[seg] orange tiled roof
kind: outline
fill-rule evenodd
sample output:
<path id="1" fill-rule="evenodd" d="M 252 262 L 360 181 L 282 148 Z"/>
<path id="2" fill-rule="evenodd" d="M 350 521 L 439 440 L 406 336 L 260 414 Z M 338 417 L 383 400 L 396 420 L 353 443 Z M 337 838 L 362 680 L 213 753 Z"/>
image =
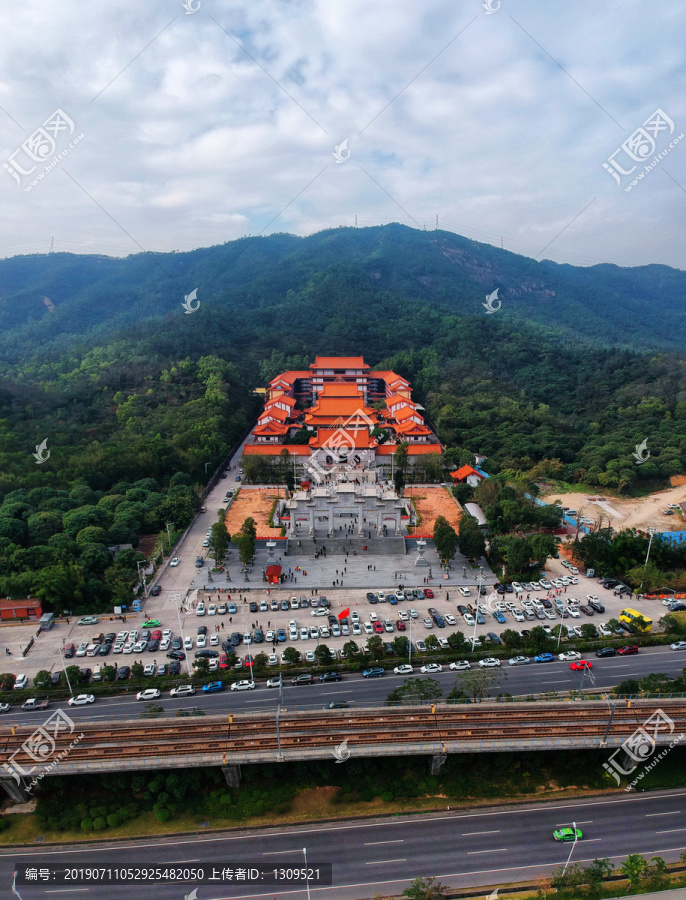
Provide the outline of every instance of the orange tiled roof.
<path id="1" fill-rule="evenodd" d="M 376 412 L 360 403 L 360 398 L 352 397 L 334 397 L 320 396 L 316 405 L 307 410 L 305 421 L 309 424 L 315 424 L 320 417 L 348 417 L 362 410 L 373 422 L 377 421 Z"/>
<path id="2" fill-rule="evenodd" d="M 395 430 L 398 434 L 431 434 L 431 430 L 424 424 L 420 424 L 408 419 L 407 421 L 394 425 L 388 426 Z"/>
<path id="3" fill-rule="evenodd" d="M 397 394 L 396 394 L 386 399 L 386 405 L 389 410 L 391 406 L 401 403 L 408 406 L 416 409 L 417 405 L 414 401 Z"/>
<path id="4" fill-rule="evenodd" d="M 387 384 L 391 385 L 401 382 L 404 386 L 409 386 L 409 382 L 401 376 L 392 371 L 374 371 L 369 373 L 371 377 L 378 378 L 384 380 Z"/>
<path id="5" fill-rule="evenodd" d="M 263 411 L 258 419 L 261 420 L 267 417 L 272 417 L 284 422 L 291 416 L 289 412 L 278 407 L 272 406 L 272 407 Z"/>
<path id="6" fill-rule="evenodd" d="M 270 386 L 274 386 L 279 382 L 284 382 L 290 385 L 298 378 L 310 378 L 312 373 L 308 370 L 290 370 L 284 372 L 277 376 L 270 382 Z"/>
<path id="7" fill-rule="evenodd" d="M 475 469 L 469 465 L 464 465 L 456 471 L 451 473 L 451 477 L 456 480 L 461 480 L 466 478 L 471 475 L 477 475 L 479 479 L 483 480 L 483 476 Z"/>
<path id="8" fill-rule="evenodd" d="M 265 403 L 264 408 L 266 410 L 271 406 L 278 403 L 284 404 L 290 407 L 295 407 L 296 401 L 294 398 L 287 395 L 280 395 L 280 396 L 272 398 Z"/>
<path id="9" fill-rule="evenodd" d="M 310 456 L 310 448 L 306 445 L 298 445 L 276 444 L 271 445 L 259 444 L 246 444 L 243 451 L 244 455 L 254 455 L 279 456 L 284 449 L 288 450 L 290 454 L 297 456 Z"/>
<path id="10" fill-rule="evenodd" d="M 402 422 L 410 417 L 418 414 L 415 410 L 410 407 L 406 406 L 393 413 L 394 418 L 399 422 Z"/>
<path id="11" fill-rule="evenodd" d="M 409 456 L 430 454 L 441 454 L 441 448 L 439 443 L 425 443 L 413 444 L 411 443 L 407 445 L 407 451 Z M 386 456 L 393 455 L 397 449 L 397 445 L 393 444 L 383 444 L 376 448 L 377 455 L 382 456 Z"/>
<path id="12" fill-rule="evenodd" d="M 288 432 L 290 426 L 272 422 L 258 425 L 253 429 L 252 433 L 256 435 L 282 435 Z"/>
<path id="13" fill-rule="evenodd" d="M 348 448 L 362 449 L 373 448 L 377 447 L 377 442 L 376 438 L 372 438 L 367 430 L 349 431 L 345 431 L 341 438 L 340 442 L 335 438 L 331 439 L 335 432 L 322 430 L 314 437 L 310 439 L 309 445 L 312 449 L 316 449 L 329 446 L 336 451 L 343 451 Z"/>
<path id="14" fill-rule="evenodd" d="M 362 368 L 367 369 L 370 368 L 366 365 L 362 356 L 352 357 L 337 357 L 317 356 L 314 363 L 310 364 L 310 369 L 353 368 Z"/>

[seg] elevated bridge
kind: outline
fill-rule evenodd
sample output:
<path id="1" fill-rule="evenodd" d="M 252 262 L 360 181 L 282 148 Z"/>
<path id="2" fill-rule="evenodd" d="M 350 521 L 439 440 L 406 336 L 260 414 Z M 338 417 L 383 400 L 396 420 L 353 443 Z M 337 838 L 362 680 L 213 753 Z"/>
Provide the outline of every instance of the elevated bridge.
<path id="1" fill-rule="evenodd" d="M 634 747 L 638 759 L 649 759 L 656 747 L 666 747 L 686 731 L 686 700 L 619 701 L 612 709 L 604 701 L 577 703 L 570 702 L 449 704 L 376 710 L 352 709 L 310 712 L 281 709 L 278 715 L 255 712 L 201 716 L 190 718 L 159 718 L 105 722 L 74 722 L 58 710 L 40 727 L 5 724 L 0 728 L 0 781 L 7 790 L 21 789 L 33 779 L 59 775 L 136 770 L 152 770 L 206 766 L 235 767 L 250 763 L 399 755 L 423 755 L 431 757 L 436 771 L 449 753 L 521 751 Z"/>

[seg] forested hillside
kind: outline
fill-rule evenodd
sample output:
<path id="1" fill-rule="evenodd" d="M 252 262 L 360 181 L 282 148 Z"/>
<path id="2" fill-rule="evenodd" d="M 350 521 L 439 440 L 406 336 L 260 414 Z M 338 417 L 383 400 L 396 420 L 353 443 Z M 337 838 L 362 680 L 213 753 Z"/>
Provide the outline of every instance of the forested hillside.
<path id="1" fill-rule="evenodd" d="M 170 517 L 181 528 L 194 512 L 185 490 L 201 485 L 260 408 L 254 389 L 286 367 L 303 367 L 318 354 L 362 354 L 371 365 L 392 368 L 408 378 L 455 460 L 465 451 L 486 453 L 491 473 L 509 469 L 632 491 L 686 470 L 686 375 L 680 350 L 684 333 L 686 275 L 664 267 L 579 269 L 532 261 L 443 232 L 422 232 L 395 225 L 380 228 L 331 230 L 307 238 L 279 235 L 239 241 L 186 254 L 143 254 L 122 260 L 57 254 L 0 260 L 0 593 L 7 592 L 9 573 L 28 573 L 21 585 L 36 592 L 35 572 L 66 565 L 79 585 L 103 581 L 105 558 L 90 545 L 116 543 L 117 534 L 159 530 Z M 498 286 L 502 308 L 488 315 L 481 303 Z M 647 438 L 650 460 L 637 467 L 631 453 Z M 185 314 L 182 301 L 196 287 L 200 307 Z M 39 464 L 32 453 L 45 440 L 51 457 Z"/>

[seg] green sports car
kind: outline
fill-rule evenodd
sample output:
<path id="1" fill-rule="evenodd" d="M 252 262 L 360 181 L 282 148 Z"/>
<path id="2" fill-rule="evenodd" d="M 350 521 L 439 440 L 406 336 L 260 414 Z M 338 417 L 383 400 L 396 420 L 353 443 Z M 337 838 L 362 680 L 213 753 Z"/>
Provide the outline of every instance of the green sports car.
<path id="1" fill-rule="evenodd" d="M 142 623 L 141 628 L 155 628 L 161 625 L 161 620 L 149 620 Z"/>
<path id="2" fill-rule="evenodd" d="M 581 829 L 576 828 L 576 835 L 575 833 L 575 829 L 571 827 L 562 827 L 554 831 L 553 834 L 554 839 L 561 842 L 568 842 L 576 840 L 581 840 L 583 836 Z"/>

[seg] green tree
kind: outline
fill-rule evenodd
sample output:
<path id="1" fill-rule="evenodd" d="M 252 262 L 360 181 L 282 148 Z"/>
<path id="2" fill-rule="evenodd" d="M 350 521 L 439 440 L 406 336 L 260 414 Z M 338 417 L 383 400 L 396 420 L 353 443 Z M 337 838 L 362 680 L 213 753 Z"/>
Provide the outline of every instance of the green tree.
<path id="1" fill-rule="evenodd" d="M 479 701 L 488 696 L 500 677 L 506 677 L 505 673 L 495 669 L 477 667 L 459 672 L 455 679 L 454 686 L 448 695 L 448 699 L 459 699 L 465 696 L 474 701 Z"/>
<path id="2" fill-rule="evenodd" d="M 394 703 L 398 703 L 402 705 L 417 705 L 429 701 L 436 700 L 442 697 L 442 688 L 437 680 L 430 678 L 407 678 L 402 685 L 392 690 L 387 697 L 387 702 Z"/>
<path id="3" fill-rule="evenodd" d="M 300 662 L 300 652 L 293 647 L 287 647 L 283 654 L 284 660 L 289 664 L 296 664 Z"/>
<path id="4" fill-rule="evenodd" d="M 208 674 L 209 670 L 209 662 L 208 658 L 204 657 L 199 657 L 193 660 L 192 666 L 197 670 L 198 675 L 203 676 Z"/>
<path id="5" fill-rule="evenodd" d="M 531 633 L 528 639 L 528 643 L 534 653 L 538 653 L 550 650 L 550 646 L 552 643 L 542 626 L 536 626 L 531 629 Z"/>
<path id="6" fill-rule="evenodd" d="M 484 555 L 485 551 L 485 539 L 477 520 L 473 517 L 464 513 L 460 518 L 459 527 L 459 547 L 461 554 L 470 559 L 478 559 Z"/>
<path id="7" fill-rule="evenodd" d="M 406 474 L 408 466 L 408 444 L 400 442 L 397 446 L 394 455 L 394 466 L 395 470 L 399 471 L 404 475 Z"/>
<path id="8" fill-rule="evenodd" d="M 404 890 L 402 896 L 408 898 L 408 900 L 438 900 L 444 896 L 446 888 L 434 877 L 428 878 L 416 878 L 412 883 L 410 887 Z"/>
<path id="9" fill-rule="evenodd" d="M 461 631 L 460 631 L 449 634 L 448 641 L 452 649 L 454 649 L 465 652 L 472 647 Z"/>
<path id="10" fill-rule="evenodd" d="M 255 655 L 254 664 L 256 668 L 264 668 L 268 666 L 269 659 L 267 653 L 262 652 Z"/>
<path id="11" fill-rule="evenodd" d="M 581 627 L 582 638 L 585 640 L 590 640 L 594 638 L 596 633 L 596 630 L 595 626 L 589 623 L 584 623 Z"/>
<path id="12" fill-rule="evenodd" d="M 40 670 L 36 675 L 33 680 L 33 684 L 35 688 L 41 689 L 45 689 L 51 687 L 51 675 L 49 671 L 45 670 Z"/>
<path id="13" fill-rule="evenodd" d="M 523 640 L 519 633 L 513 629 L 506 629 L 502 636 L 503 643 L 510 649 L 516 649 L 521 647 Z"/>
<path id="14" fill-rule="evenodd" d="M 369 638 L 367 643 L 370 653 L 377 659 L 384 655 L 383 641 L 380 636 L 374 635 Z"/>
<path id="15" fill-rule="evenodd" d="M 348 660 L 352 659 L 356 655 L 358 654 L 359 648 L 358 644 L 354 641 L 351 640 L 344 643 L 343 648 L 343 652 L 345 653 Z"/>
<path id="16" fill-rule="evenodd" d="M 399 635 L 391 642 L 392 644 L 394 655 L 400 657 L 404 657 L 408 655 L 409 647 L 409 642 L 408 638 L 402 635 Z"/>
<path id="17" fill-rule="evenodd" d="M 144 675 L 144 667 L 141 663 L 137 662 L 132 665 L 131 669 L 132 677 L 133 679 L 140 680 Z"/>
<path id="18" fill-rule="evenodd" d="M 111 682 L 115 680 L 117 670 L 115 666 L 111 665 L 105 665 L 102 670 L 102 680 L 105 682 Z"/>
<path id="19" fill-rule="evenodd" d="M 440 645 L 438 639 L 434 634 L 427 636 L 425 643 L 426 647 L 429 652 L 434 652 L 440 649 Z"/>
<path id="20" fill-rule="evenodd" d="M 638 854 L 630 854 L 621 867 L 620 871 L 623 876 L 629 880 L 631 887 L 636 887 L 645 876 L 648 869 L 648 863 L 642 855 Z"/>
<path id="21" fill-rule="evenodd" d="M 325 644 L 319 644 L 315 650 L 315 658 L 318 665 L 325 666 L 330 665 L 333 660 L 333 655 L 330 649 Z"/>
<path id="22" fill-rule="evenodd" d="M 601 859 L 594 859 L 592 863 L 585 869 L 585 873 L 586 881 L 591 889 L 597 893 L 602 886 L 604 881 L 608 878 L 615 867 L 606 857 Z"/>

